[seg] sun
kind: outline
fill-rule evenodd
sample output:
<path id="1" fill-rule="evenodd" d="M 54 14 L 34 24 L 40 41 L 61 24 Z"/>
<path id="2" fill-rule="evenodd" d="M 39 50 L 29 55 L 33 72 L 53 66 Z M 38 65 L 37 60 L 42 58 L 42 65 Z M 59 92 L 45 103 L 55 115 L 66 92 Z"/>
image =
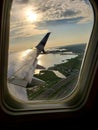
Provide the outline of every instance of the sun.
<path id="1" fill-rule="evenodd" d="M 28 20 L 32 22 L 38 21 L 37 20 L 37 14 L 34 12 L 28 12 Z"/>
<path id="2" fill-rule="evenodd" d="M 36 22 L 38 17 L 37 13 L 35 12 L 30 8 L 29 7 L 26 11 L 26 17 L 27 21 L 32 22 Z"/>

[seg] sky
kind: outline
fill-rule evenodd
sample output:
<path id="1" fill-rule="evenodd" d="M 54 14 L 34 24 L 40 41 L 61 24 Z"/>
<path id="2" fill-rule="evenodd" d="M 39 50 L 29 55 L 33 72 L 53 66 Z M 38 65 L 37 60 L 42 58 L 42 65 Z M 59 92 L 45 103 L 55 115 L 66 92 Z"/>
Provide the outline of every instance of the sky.
<path id="1" fill-rule="evenodd" d="M 13 1 L 10 14 L 10 31 L 9 50 L 14 51 L 22 50 L 26 49 L 31 48 L 37 45 L 47 32 L 51 32 L 50 36 L 46 45 L 47 49 L 49 47 L 60 46 L 64 45 L 84 43 L 88 43 L 91 33 L 93 25 L 93 11 L 91 6 L 88 0 L 13 0 Z"/>

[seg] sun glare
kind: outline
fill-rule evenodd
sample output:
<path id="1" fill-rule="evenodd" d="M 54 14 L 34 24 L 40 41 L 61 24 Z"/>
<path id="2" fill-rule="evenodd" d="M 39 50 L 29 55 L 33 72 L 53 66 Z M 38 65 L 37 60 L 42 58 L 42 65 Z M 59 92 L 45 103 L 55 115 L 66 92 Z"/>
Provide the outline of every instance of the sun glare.
<path id="1" fill-rule="evenodd" d="M 26 17 L 29 22 L 36 22 L 37 20 L 37 16 L 36 12 L 35 12 L 30 8 L 29 7 L 26 11 Z"/>

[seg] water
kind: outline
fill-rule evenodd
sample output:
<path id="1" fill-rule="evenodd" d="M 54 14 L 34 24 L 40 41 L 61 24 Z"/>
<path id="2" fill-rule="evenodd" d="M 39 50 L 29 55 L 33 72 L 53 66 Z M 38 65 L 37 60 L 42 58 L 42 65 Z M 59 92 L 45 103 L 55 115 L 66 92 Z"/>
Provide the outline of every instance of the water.
<path id="1" fill-rule="evenodd" d="M 25 78 L 26 79 L 28 80 L 26 81 L 31 81 L 32 79 L 32 73 L 33 75 L 35 68 L 36 70 L 36 65 L 38 61 L 38 64 L 46 68 L 47 70 L 50 67 L 54 66 L 55 64 L 59 64 L 67 62 L 68 59 L 74 58 L 78 55 L 72 53 L 68 53 L 67 51 L 67 54 L 63 52 L 62 54 L 63 49 L 59 50 L 59 53 L 54 53 L 56 54 L 52 53 L 54 52 L 45 54 L 40 54 L 36 60 L 37 54 L 37 50 L 35 49 L 31 50 L 33 49 L 29 49 L 21 52 L 11 53 L 9 55 L 8 71 L 8 78 L 10 78 L 12 76 L 16 76 L 21 79 Z M 29 79 L 27 78 L 30 77 Z"/>
<path id="2" fill-rule="evenodd" d="M 43 54 L 39 55 L 38 60 L 38 64 L 45 67 L 47 69 L 50 67 L 56 65 L 54 64 L 59 64 L 67 62 L 68 60 L 69 59 L 77 57 L 77 55 L 73 54 L 72 56 L 72 52 L 70 56 L 70 54 L 66 55 L 56 54 Z"/>
<path id="3" fill-rule="evenodd" d="M 51 67 L 57 64 L 66 63 L 68 60 L 69 59 L 77 57 L 79 55 L 77 55 L 70 53 L 66 55 L 64 52 L 63 55 L 59 54 L 54 54 L 50 53 L 52 54 L 44 54 L 46 55 L 42 54 L 38 57 L 38 64 L 46 68 L 47 70 L 50 66 Z M 54 71 L 53 69 L 53 71 L 58 77 L 62 78 L 66 78 L 67 77 L 59 72 L 60 71 Z M 39 73 L 41 69 L 36 69 L 35 72 L 35 74 L 39 74 Z"/>
<path id="4" fill-rule="evenodd" d="M 36 70 L 38 69 L 35 69 L 35 64 L 34 66 L 35 60 L 37 63 L 36 54 L 36 50 L 27 50 L 22 52 L 16 53 L 11 53 L 9 56 L 8 74 L 8 78 L 9 77 L 12 75 L 14 75 L 21 79 L 25 77 L 26 78 L 25 74 L 26 75 L 27 75 L 28 79 L 26 80 L 32 79 L 33 73 L 30 68 L 32 68 Z M 38 64 L 46 68 L 47 70 L 50 67 L 56 65 L 54 64 L 59 64 L 67 62 L 67 60 L 73 58 L 77 57 L 77 55 L 71 53 L 67 54 L 63 53 L 63 55 L 59 54 L 61 53 L 52 54 L 54 53 L 51 53 L 47 54 L 43 54 L 39 55 L 38 60 Z M 28 98 L 26 88 L 22 87 L 19 86 L 14 84 L 8 83 L 8 89 L 11 95 L 18 100 L 19 98 L 19 100 L 28 101 Z M 66 78 L 66 76 L 65 76 L 59 72 L 53 70 L 53 71 L 57 76 L 62 78 Z M 29 75 L 28 77 L 27 73 L 27 71 Z M 39 69 L 38 72 L 40 71 Z"/>

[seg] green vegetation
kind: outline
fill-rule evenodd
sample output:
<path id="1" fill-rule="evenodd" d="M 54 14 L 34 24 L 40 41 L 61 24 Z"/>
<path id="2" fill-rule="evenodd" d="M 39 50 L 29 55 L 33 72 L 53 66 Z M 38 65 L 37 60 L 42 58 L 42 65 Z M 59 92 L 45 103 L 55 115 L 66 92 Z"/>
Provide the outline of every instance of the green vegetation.
<path id="1" fill-rule="evenodd" d="M 49 100 L 56 99 L 64 97 L 64 96 L 69 94 L 74 88 L 76 84 L 78 76 L 80 69 L 83 56 L 85 47 L 85 45 L 80 45 L 81 48 L 79 48 L 79 45 L 73 46 L 67 46 L 67 48 L 68 50 L 73 52 L 79 56 L 76 57 L 68 60 L 68 62 L 55 65 L 55 66 L 48 68 L 48 70 L 44 70 L 40 71 L 40 73 L 39 74 L 35 74 L 34 76 L 40 79 L 45 81 L 45 85 L 37 85 L 32 89 L 28 90 L 30 89 L 27 88 L 28 99 L 31 100 L 41 99 L 45 99 Z M 67 79 L 64 79 L 57 77 L 53 71 L 54 70 L 58 71 L 67 77 L 65 78 Z M 62 55 L 62 52 L 61 53 Z"/>
<path id="2" fill-rule="evenodd" d="M 41 73 L 39 74 L 35 74 L 34 76 L 40 79 L 45 81 L 45 85 L 44 86 L 40 86 L 38 90 L 36 91 L 27 89 L 28 96 L 29 100 L 30 100 L 36 97 L 46 90 L 48 88 L 49 88 L 58 82 L 61 78 L 57 77 L 52 71 L 44 70 L 39 72 Z M 38 87 L 38 86 L 37 85 L 37 87 Z"/>
<path id="3" fill-rule="evenodd" d="M 47 84 L 51 85 L 53 84 L 49 82 L 52 81 L 55 83 L 62 78 L 57 77 L 52 71 L 46 70 L 42 70 L 42 72 L 41 70 L 39 74 L 35 74 L 34 76 L 41 79 L 42 81 L 43 79 L 46 83 Z"/>
<path id="4" fill-rule="evenodd" d="M 69 78 L 70 80 L 67 79 L 67 80 L 64 81 L 64 84 L 61 84 L 59 88 L 55 89 L 54 93 L 51 93 L 51 95 L 49 95 L 48 99 L 60 99 L 60 98 L 63 98 L 65 96 L 65 94 L 68 95 L 73 89 L 76 84 L 77 78 L 78 76 L 76 75 L 75 76 L 72 76 Z M 67 94 L 66 93 L 67 93 Z"/>
<path id="5" fill-rule="evenodd" d="M 55 67 L 50 67 L 49 70 L 56 70 L 60 72 L 66 76 L 68 76 L 72 74 L 72 73 L 79 72 L 82 60 L 82 55 L 80 55 L 75 58 L 69 59 L 67 63 L 63 63 L 58 65 L 53 66 Z"/>
<path id="6" fill-rule="evenodd" d="M 49 70 L 44 70 L 40 71 L 40 73 L 39 74 L 35 74 L 34 76 L 40 79 L 45 81 L 45 85 L 43 86 L 37 86 L 37 90 L 31 90 L 27 89 L 28 96 L 29 100 L 31 100 L 35 99 L 42 94 L 46 92 L 44 91 L 47 91 L 47 89 L 52 89 L 53 91 L 54 92 L 50 91 L 52 92 L 50 93 L 47 95 L 46 95 L 45 99 L 49 99 L 58 98 L 60 97 L 56 95 L 60 95 L 61 98 L 63 96 L 61 96 L 64 91 L 65 91 L 66 89 L 68 94 L 70 89 L 70 92 L 73 88 L 73 84 L 75 87 L 75 84 L 77 80 L 78 75 L 80 68 L 82 56 L 80 55 L 75 58 L 73 58 L 69 60 L 68 61 L 67 63 L 63 63 L 58 65 L 53 66 L 55 67 L 50 67 Z M 56 70 L 60 72 L 66 76 L 67 77 L 72 77 L 70 78 L 71 80 L 66 79 L 66 80 L 64 78 L 64 82 L 63 83 L 61 83 L 59 82 L 63 79 L 58 77 L 57 77 L 53 71 L 51 70 Z M 60 87 L 57 87 L 58 83 Z M 69 82 L 65 82 L 65 81 L 67 81 Z"/>

